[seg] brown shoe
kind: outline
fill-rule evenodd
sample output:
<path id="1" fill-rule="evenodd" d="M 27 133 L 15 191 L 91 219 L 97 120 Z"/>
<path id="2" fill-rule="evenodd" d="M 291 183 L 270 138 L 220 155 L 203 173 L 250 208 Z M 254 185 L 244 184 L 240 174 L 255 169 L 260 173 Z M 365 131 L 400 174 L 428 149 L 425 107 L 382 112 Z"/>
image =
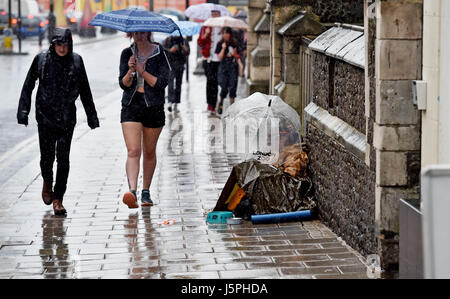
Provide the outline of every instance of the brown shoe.
<path id="1" fill-rule="evenodd" d="M 53 207 L 55 215 L 65 215 L 67 213 L 66 210 L 62 204 L 62 200 L 54 199 L 53 202 Z"/>
<path id="2" fill-rule="evenodd" d="M 48 205 L 52 204 L 52 195 L 53 197 L 52 187 L 51 185 L 47 185 L 47 184 L 45 181 L 43 184 L 42 194 L 42 198 L 45 204 Z"/>
<path id="3" fill-rule="evenodd" d="M 129 209 L 134 209 L 139 207 L 137 203 L 137 200 L 135 191 L 129 191 L 131 192 L 126 192 L 123 197 L 123 203 L 127 205 Z"/>

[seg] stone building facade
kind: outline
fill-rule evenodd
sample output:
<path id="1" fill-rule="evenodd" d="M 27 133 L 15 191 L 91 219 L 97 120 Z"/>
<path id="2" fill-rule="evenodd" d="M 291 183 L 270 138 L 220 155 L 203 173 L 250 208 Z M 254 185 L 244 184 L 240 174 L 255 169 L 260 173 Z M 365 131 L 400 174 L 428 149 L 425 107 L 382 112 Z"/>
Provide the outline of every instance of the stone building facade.
<path id="1" fill-rule="evenodd" d="M 248 94 L 253 94 L 254 92 L 269 93 L 270 61 L 270 13 L 268 9 L 265 0 L 249 0 L 248 6 L 249 12 L 249 27 L 247 33 L 248 38 L 247 47 L 249 58 L 247 67 L 248 79 L 247 77 Z"/>
<path id="2" fill-rule="evenodd" d="M 412 99 L 412 80 L 420 80 L 422 76 L 422 49 L 423 5 L 422 1 L 371 1 L 367 0 L 366 23 L 376 23 L 366 28 L 369 38 L 368 43 L 375 46 L 373 61 L 368 60 L 366 68 L 374 70 L 374 78 L 368 78 L 374 85 L 366 85 L 367 94 L 375 99 L 375 120 L 373 132 L 373 146 L 376 157 L 376 194 L 375 199 L 377 228 L 378 232 L 378 250 L 383 268 L 390 270 L 397 270 L 399 257 L 399 199 L 416 199 L 420 198 L 421 133 L 421 126 L 420 113 L 414 105 Z"/>
<path id="3" fill-rule="evenodd" d="M 266 0 L 266 7 L 259 1 L 259 20 L 269 18 L 269 62 L 268 93 L 281 95 L 283 99 L 298 111 L 305 123 L 302 133 L 310 148 L 310 169 L 319 205 L 321 218 L 350 245 L 365 255 L 378 254 L 383 269 L 397 271 L 399 255 L 399 199 L 419 199 L 420 187 L 422 123 L 421 114 L 414 105 L 412 99 L 412 81 L 422 79 L 422 50 L 423 0 L 372 0 L 350 1 Z M 307 24 L 314 24 L 314 32 L 306 32 Z M 299 34 L 285 34 L 294 31 Z"/>

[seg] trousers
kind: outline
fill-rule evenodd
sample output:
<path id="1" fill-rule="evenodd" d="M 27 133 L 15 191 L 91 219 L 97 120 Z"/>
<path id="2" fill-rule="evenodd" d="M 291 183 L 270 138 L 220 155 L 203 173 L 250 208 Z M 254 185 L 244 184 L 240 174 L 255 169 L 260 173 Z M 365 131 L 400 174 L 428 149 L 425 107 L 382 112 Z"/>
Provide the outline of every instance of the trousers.
<path id="1" fill-rule="evenodd" d="M 70 167 L 70 160 L 69 162 L 70 151 L 74 128 L 64 129 L 54 128 L 42 125 L 38 125 L 39 142 L 40 150 L 40 161 L 41 175 L 48 186 L 53 186 L 53 167 L 56 156 L 57 164 L 57 169 L 56 180 L 54 188 L 54 195 L 56 199 L 62 200 L 67 188 L 67 183 Z"/>
<path id="2" fill-rule="evenodd" d="M 218 89 L 218 72 L 219 62 L 214 62 L 212 61 L 208 63 L 208 62 L 204 60 L 203 65 L 205 73 L 207 79 L 206 90 L 207 100 L 207 104 L 208 104 L 212 105 L 215 109 L 217 103 Z"/>

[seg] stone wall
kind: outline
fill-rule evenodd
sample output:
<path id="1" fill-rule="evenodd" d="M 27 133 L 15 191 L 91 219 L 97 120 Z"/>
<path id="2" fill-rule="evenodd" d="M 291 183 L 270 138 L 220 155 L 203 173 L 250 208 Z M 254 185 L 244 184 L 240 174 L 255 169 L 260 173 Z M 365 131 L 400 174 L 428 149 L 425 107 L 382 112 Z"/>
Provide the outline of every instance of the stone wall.
<path id="1" fill-rule="evenodd" d="M 365 106 L 365 87 L 364 70 L 341 61 L 336 61 L 335 70 L 335 93 L 333 107 L 333 114 L 357 129 L 360 132 L 364 134 L 366 131 Z"/>
<path id="2" fill-rule="evenodd" d="M 306 141 L 310 148 L 310 173 L 314 184 L 321 217 L 330 227 L 350 245 L 365 255 L 376 253 L 377 238 L 375 222 L 375 169 L 368 166 L 365 162 L 365 147 L 357 156 L 350 150 L 349 145 L 336 138 L 337 132 L 330 133 L 330 129 L 322 125 L 316 126 L 313 121 L 307 120 L 307 126 Z M 365 144 L 366 136 L 365 97 L 365 78 L 363 69 L 314 51 L 313 58 L 313 103 L 321 108 L 336 119 L 323 118 L 329 127 L 337 119 L 342 123 L 340 127 L 347 127 L 360 133 L 360 140 Z M 330 99 L 330 89 L 334 89 L 333 95 Z"/>
<path id="3" fill-rule="evenodd" d="M 419 175 L 420 171 L 420 147 L 421 138 L 420 133 L 421 127 L 420 112 L 414 107 L 412 99 L 412 80 L 420 80 L 422 76 L 421 72 L 422 64 L 422 40 L 423 8 L 420 0 L 414 1 L 401 0 L 371 1 L 367 0 L 376 10 L 376 33 L 374 42 L 375 46 L 375 55 L 374 59 L 376 90 L 375 117 L 373 143 L 376 153 L 376 219 L 378 234 L 378 251 L 383 269 L 394 271 L 398 270 L 399 216 L 399 199 L 417 199 L 420 195 Z"/>
<path id="4" fill-rule="evenodd" d="M 330 58 L 324 55 L 316 53 L 313 53 L 313 102 L 324 109 L 328 110 L 329 106 L 328 102 L 329 94 L 329 64 L 328 62 Z"/>
<path id="5" fill-rule="evenodd" d="M 314 185 L 321 217 L 331 229 L 341 237 L 351 246 L 365 255 L 374 254 L 376 250 L 375 217 L 375 173 L 367 167 L 363 160 L 356 157 L 343 146 L 314 126 L 308 123 L 307 128 L 307 142 L 310 149 L 310 161 L 309 169 Z"/>
<path id="6" fill-rule="evenodd" d="M 305 108 L 306 118 L 306 141 L 310 149 L 310 172 L 315 188 L 321 218 L 340 236 L 351 246 L 359 251 L 365 256 L 377 253 L 377 228 L 375 220 L 375 199 L 376 175 L 375 168 L 366 163 L 367 153 L 371 148 L 367 142 L 368 131 L 373 129 L 366 117 L 366 106 L 365 69 L 358 59 L 351 60 L 340 52 L 348 53 L 349 49 L 353 49 L 354 58 L 364 54 L 364 47 L 360 47 L 364 42 L 360 28 L 344 25 L 330 29 L 310 44 L 312 53 L 313 101 Z M 342 37 L 347 37 L 347 44 L 342 42 Z M 349 39 L 350 34 L 354 39 Z"/>
<path id="7" fill-rule="evenodd" d="M 269 1 L 272 5 L 286 5 L 284 6 L 293 5 L 298 5 L 307 8 L 315 14 L 319 16 L 322 23 L 332 23 L 336 22 L 345 23 L 362 23 L 364 19 L 363 9 L 364 5 L 364 0 L 273 0 Z"/>
<path id="8" fill-rule="evenodd" d="M 366 134 L 365 101 L 365 87 L 364 70 L 344 62 L 326 56 L 320 53 L 315 52 L 313 55 L 313 100 L 316 104 L 325 109 L 332 115 L 336 116 L 343 120 L 355 128 L 360 132 Z M 333 81 L 329 82 L 330 68 L 331 63 L 334 63 Z M 334 89 L 334 95 L 331 97 L 332 103 L 329 103 L 330 97 L 330 84 L 332 84 Z"/>
<path id="9" fill-rule="evenodd" d="M 313 12 L 319 16 L 320 16 L 321 22 L 326 23 L 342 22 L 349 23 L 362 23 L 364 18 L 363 9 L 364 4 L 364 0 L 317 0 L 312 4 Z"/>
<path id="10" fill-rule="evenodd" d="M 312 13 L 317 16 L 317 21 L 324 23 L 332 23 L 336 22 L 345 23 L 362 23 L 364 19 L 363 10 L 364 4 L 363 0 L 274 0 L 266 0 L 270 7 L 271 25 L 270 31 L 271 45 L 271 53 L 270 84 L 270 93 L 277 94 L 277 86 L 282 80 L 282 37 L 276 32 L 290 20 L 299 14 L 300 12 L 305 11 Z M 285 84 L 281 82 L 281 85 Z"/>

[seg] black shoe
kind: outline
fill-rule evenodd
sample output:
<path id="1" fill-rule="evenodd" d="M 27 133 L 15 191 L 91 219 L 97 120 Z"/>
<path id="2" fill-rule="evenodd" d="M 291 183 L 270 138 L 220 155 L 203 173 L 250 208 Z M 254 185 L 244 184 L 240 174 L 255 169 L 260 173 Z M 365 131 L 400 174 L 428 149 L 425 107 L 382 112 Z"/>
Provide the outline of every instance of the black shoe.
<path id="1" fill-rule="evenodd" d="M 222 115 L 223 109 L 223 105 L 219 105 L 217 113 L 219 114 L 217 115 Z"/>
<path id="2" fill-rule="evenodd" d="M 171 112 L 172 112 L 172 107 L 171 103 L 168 107 L 168 111 Z"/>
<path id="3" fill-rule="evenodd" d="M 141 206 L 153 206 L 153 202 L 150 197 L 150 193 L 148 189 L 143 189 L 141 195 Z"/>

